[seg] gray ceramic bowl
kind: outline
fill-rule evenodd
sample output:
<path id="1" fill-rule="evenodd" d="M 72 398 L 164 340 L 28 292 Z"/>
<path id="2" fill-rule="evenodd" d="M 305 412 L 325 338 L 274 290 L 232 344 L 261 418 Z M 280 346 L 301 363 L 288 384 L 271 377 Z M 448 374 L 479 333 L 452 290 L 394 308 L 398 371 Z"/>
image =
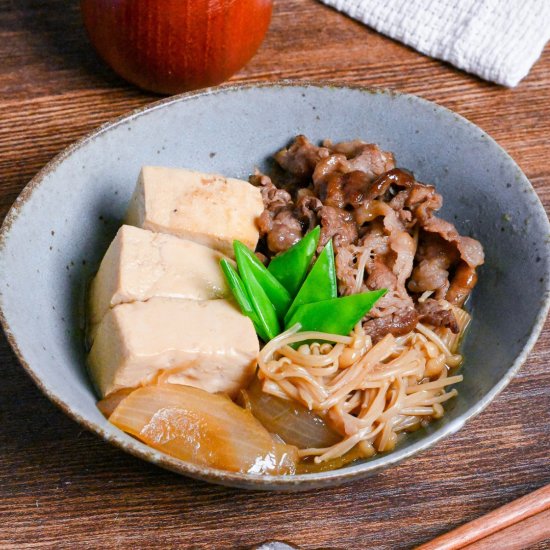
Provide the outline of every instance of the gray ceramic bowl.
<path id="1" fill-rule="evenodd" d="M 480 129 L 450 111 L 417 97 L 382 91 L 328 85 L 283 83 L 274 85 L 225 87 L 167 99 L 100 128 L 58 156 L 27 185 L 4 221 L 0 238 L 0 289 L 3 328 L 20 361 L 45 394 L 75 420 L 120 448 L 176 472 L 216 483 L 256 489 L 301 489 L 334 485 L 376 472 L 416 453 L 457 431 L 467 420 L 482 411 L 516 373 L 537 338 L 548 309 L 549 278 L 548 219 L 531 185 L 511 158 Z M 450 402 L 445 417 L 425 430 L 410 435 L 396 451 L 336 471 L 290 477 L 263 477 L 231 473 L 195 466 L 170 457 L 145 446 L 108 423 L 95 406 L 96 398 L 86 373 L 82 331 L 84 289 L 120 223 L 140 169 L 143 164 L 181 166 L 246 178 L 256 165 L 264 167 L 270 155 L 300 132 L 317 141 L 326 137 L 337 140 L 361 137 L 396 153 L 398 165 L 412 169 L 420 180 L 436 183 L 445 200 L 442 215 L 483 243 L 487 258 L 472 300 L 474 319 L 464 347 L 466 359 L 459 397 Z"/>

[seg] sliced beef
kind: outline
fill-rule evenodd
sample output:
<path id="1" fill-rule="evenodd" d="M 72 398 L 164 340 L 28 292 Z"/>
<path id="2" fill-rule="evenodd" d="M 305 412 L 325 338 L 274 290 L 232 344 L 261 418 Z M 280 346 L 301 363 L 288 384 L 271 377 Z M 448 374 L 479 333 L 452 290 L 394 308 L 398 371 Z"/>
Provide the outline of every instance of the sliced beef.
<path id="1" fill-rule="evenodd" d="M 358 155 L 366 144 L 366 142 L 359 140 L 352 140 L 344 142 L 334 143 L 331 140 L 327 139 L 323 141 L 322 145 L 331 151 L 331 153 L 335 153 L 344 154 L 348 158 L 352 158 Z"/>
<path id="2" fill-rule="evenodd" d="M 302 227 L 293 210 L 283 210 L 274 215 L 269 224 L 270 229 L 267 233 L 267 246 L 272 253 L 283 252 L 299 241 L 303 237 Z"/>
<path id="3" fill-rule="evenodd" d="M 418 314 L 420 322 L 426 323 L 435 327 L 445 327 L 450 329 L 453 333 L 457 334 L 459 331 L 459 327 L 455 316 L 448 303 L 432 299 L 427 299 L 427 300 L 416 305 L 416 310 Z"/>
<path id="4" fill-rule="evenodd" d="M 384 173 L 373 181 L 367 197 L 366 198 L 370 200 L 380 197 L 386 193 L 392 185 L 398 188 L 409 188 L 413 186 L 414 182 L 414 178 L 410 173 L 403 170 L 394 168 Z"/>
<path id="5" fill-rule="evenodd" d="M 449 273 L 446 259 L 435 258 L 427 260 L 421 260 L 414 268 L 410 279 L 407 286 L 410 291 L 416 293 L 422 293 L 428 291 L 436 291 L 438 297 L 445 296 L 449 286 Z"/>
<path id="6" fill-rule="evenodd" d="M 389 239 L 387 234 L 385 233 L 383 224 L 378 220 L 376 220 L 371 223 L 366 231 L 358 243 L 358 244 L 363 250 L 367 250 L 369 254 L 372 258 L 386 256 L 389 252 Z"/>
<path id="7" fill-rule="evenodd" d="M 473 289 L 477 281 L 476 267 L 484 263 L 484 253 L 481 244 L 475 239 L 460 235 L 453 224 L 433 215 L 424 225 L 424 229 L 428 234 L 435 235 L 446 244 L 447 250 L 452 249 L 455 253 L 445 270 L 454 267 L 454 274 L 444 287 L 436 294 L 436 298 L 445 298 L 454 305 L 461 306 L 465 301 Z M 415 285 L 409 282 L 409 288 L 415 292 Z M 413 278 L 419 279 L 418 273 L 413 274 Z M 450 257 L 448 251 L 446 256 Z"/>
<path id="8" fill-rule="evenodd" d="M 287 191 L 276 188 L 269 177 L 264 175 L 256 175 L 251 178 L 251 182 L 259 186 L 264 204 L 264 209 L 257 222 L 261 237 L 266 237 L 266 243 L 269 251 L 275 254 L 287 249 L 301 239 L 302 235 L 302 226 L 297 216 L 295 207 L 290 195 Z"/>
<path id="9" fill-rule="evenodd" d="M 367 173 L 357 170 L 342 173 L 337 169 L 327 175 L 321 184 L 317 186 L 319 196 L 324 203 L 328 205 L 343 208 L 349 207 L 354 208 L 368 208 L 372 201 L 385 193 L 389 188 L 393 181 L 399 179 L 400 176 L 394 177 L 389 173 L 373 180 Z M 397 170 L 393 172 L 401 172 Z"/>
<path id="10" fill-rule="evenodd" d="M 353 140 L 334 144 L 329 140 L 325 140 L 322 145 L 334 153 L 345 155 L 347 159 L 361 163 L 362 167 L 353 168 L 364 171 L 374 173 L 378 175 L 395 167 L 394 155 L 391 152 L 383 151 L 376 145 L 367 143 L 361 140 Z"/>
<path id="11" fill-rule="evenodd" d="M 347 173 L 349 170 L 348 162 L 345 156 L 340 154 L 334 154 L 320 160 L 316 166 L 312 175 L 313 189 L 316 195 L 323 201 L 326 199 L 328 182 L 330 177 L 334 175 Z"/>
<path id="12" fill-rule="evenodd" d="M 416 260 L 416 265 L 408 284 L 409 290 L 416 293 L 428 291 L 436 291 L 436 299 L 446 298 L 453 304 L 462 305 L 477 282 L 475 268 L 484 262 L 483 250 L 479 242 L 471 238 L 460 236 L 453 224 L 433 216 L 423 225 Z"/>
<path id="13" fill-rule="evenodd" d="M 391 286 L 387 293 L 382 298 L 378 300 L 373 308 L 369 312 L 367 316 L 368 319 L 380 319 L 393 316 L 403 311 L 407 311 L 415 307 L 414 303 L 410 295 L 402 289 L 399 288 L 391 289 Z"/>
<path id="14" fill-rule="evenodd" d="M 364 144 L 356 149 L 352 158 L 348 157 L 349 161 L 349 170 L 352 171 L 356 170 L 365 173 L 371 180 L 395 168 L 395 164 L 393 154 L 383 151 L 376 144 Z"/>
<path id="15" fill-rule="evenodd" d="M 474 268 L 484 263 L 484 253 L 481 244 L 476 240 L 472 238 L 460 235 L 453 224 L 442 219 L 434 216 L 427 221 L 423 227 L 425 231 L 440 235 L 442 239 L 456 247 L 461 257 L 470 267 Z"/>
<path id="16" fill-rule="evenodd" d="M 265 210 L 275 213 L 282 209 L 292 205 L 292 200 L 291 195 L 287 191 L 276 187 L 269 176 L 261 174 L 257 174 L 250 177 L 250 182 L 254 185 L 260 188 Z"/>
<path id="17" fill-rule="evenodd" d="M 375 258 L 369 268 L 368 276 L 366 280 L 365 285 L 368 290 L 389 289 L 395 289 L 398 283 L 397 277 L 389 266 L 380 259 Z"/>
<path id="18" fill-rule="evenodd" d="M 338 289 L 339 295 L 349 295 L 354 293 L 357 274 L 357 254 L 360 250 L 357 246 L 351 245 L 340 246 L 336 249 L 335 256 L 335 265 L 338 284 Z"/>
<path id="19" fill-rule="evenodd" d="M 376 145 L 360 143 L 353 151 L 354 156 L 350 157 L 340 152 L 330 155 L 319 162 L 314 171 L 313 176 L 314 190 L 321 200 L 327 204 L 341 208 L 347 206 L 358 207 L 366 200 L 378 196 L 376 192 L 377 185 L 372 183 L 389 170 L 387 181 L 388 187 L 397 176 L 391 173 L 400 171 L 393 170 L 394 166 L 393 156 L 380 150 Z"/>
<path id="20" fill-rule="evenodd" d="M 337 172 L 330 175 L 327 179 L 326 184 L 322 186 L 322 196 L 324 204 L 338 208 L 345 208 L 347 207 L 356 208 L 362 205 L 369 187 L 371 180 L 364 172 L 358 171 L 353 171 L 342 174 Z"/>
<path id="21" fill-rule="evenodd" d="M 298 197 L 296 203 L 297 216 L 300 221 L 305 227 L 307 232 L 319 225 L 319 215 L 323 205 L 319 198 L 316 197 L 311 190 L 303 188 L 298 191 Z"/>
<path id="22" fill-rule="evenodd" d="M 390 325 L 394 334 L 399 333 L 398 326 L 404 318 L 408 321 L 403 325 L 409 327 L 409 321 L 414 326 L 412 315 L 406 315 L 410 310 L 414 310 L 414 304 L 404 285 L 412 270 L 416 246 L 414 239 L 407 233 L 398 229 L 389 231 L 384 221 L 382 228 L 378 224 L 378 229 L 362 242 L 368 246 L 367 251 L 373 250 L 369 254 L 370 259 L 367 263 L 366 270 L 368 274 L 364 290 L 386 289 L 388 291 L 375 305 L 369 312 L 368 317 L 378 320 L 371 324 L 376 327 L 382 327 Z M 374 244 L 375 248 L 371 248 Z"/>
<path id="23" fill-rule="evenodd" d="M 483 249 L 476 240 L 459 235 L 455 227 L 434 215 L 442 207 L 442 199 L 433 186 L 418 182 L 410 172 L 397 168 L 392 154 L 381 150 L 378 146 L 357 140 L 333 144 L 327 139 L 320 148 L 301 136 L 297 136 L 291 145 L 276 154 L 276 160 L 284 172 L 277 175 L 278 187 L 266 176 L 258 174 L 250 180 L 261 189 L 265 209 L 259 220 L 262 252 L 269 256 L 285 250 L 318 225 L 322 226 L 318 252 L 333 238 L 339 294 L 345 295 L 383 288 L 389 290 L 374 306 L 364 321 L 365 330 L 377 341 L 386 334 L 402 335 L 412 330 L 419 320 L 435 327 L 445 326 L 456 332 L 458 326 L 450 305 L 461 306 L 475 285 L 477 280 L 475 268 L 483 263 Z M 420 304 L 415 303 L 419 294 L 430 290 L 434 296 Z"/>
<path id="24" fill-rule="evenodd" d="M 382 219 L 382 223 L 378 220 L 371 222 L 370 228 L 360 240 L 360 257 L 367 254 L 367 260 L 364 264 L 368 275 L 366 286 L 370 289 L 384 288 L 397 291 L 402 296 L 408 296 L 405 284 L 412 272 L 416 249 L 416 243 L 412 236 L 405 231 L 395 212 L 386 204 L 376 200 L 373 206 L 377 206 L 376 213 L 380 212 Z M 362 262 L 359 258 L 358 265 Z"/>
<path id="25" fill-rule="evenodd" d="M 347 295 L 368 289 L 372 290 L 378 288 L 393 288 L 397 280 L 386 261 L 390 253 L 389 238 L 385 234 L 381 223 L 374 222 L 357 244 L 338 246 L 336 250 L 336 269 L 340 295 Z M 357 275 L 358 269 L 363 266 L 364 271 L 361 275 L 360 286 L 356 288 Z M 384 286 L 373 286 L 378 283 L 382 284 L 384 281 Z M 388 286 L 391 279 L 392 285 Z M 391 276 L 386 275 L 389 271 Z"/>
<path id="26" fill-rule="evenodd" d="M 314 146 L 304 135 L 299 135 L 289 147 L 282 150 L 275 154 L 275 159 L 282 168 L 293 175 L 302 179 L 306 179 L 311 177 L 318 162 L 323 158 L 327 157 L 330 153 L 327 148 Z"/>
<path id="27" fill-rule="evenodd" d="M 319 250 L 321 250 L 332 237 L 335 248 L 354 243 L 358 237 L 357 227 L 352 214 L 344 210 L 330 206 L 323 206 L 319 213 L 320 217 L 321 231 L 319 242 Z"/>
<path id="28" fill-rule="evenodd" d="M 442 205 L 442 197 L 436 191 L 434 186 L 424 184 L 415 180 L 411 173 L 396 169 L 380 177 L 376 183 L 379 188 L 377 191 L 380 195 L 386 192 L 386 197 L 391 208 L 397 212 L 399 217 L 406 227 L 410 230 L 416 226 L 422 226 L 432 217 L 434 212 L 440 209 Z M 387 190 L 391 190 L 388 196 Z"/>
<path id="29" fill-rule="evenodd" d="M 399 191 L 390 199 L 389 204 L 398 214 L 408 228 L 410 229 L 417 225 L 422 226 L 432 217 L 434 212 L 440 209 L 442 205 L 442 197 L 435 190 L 433 186 L 427 185 L 414 181 L 411 185 L 406 188 Z"/>
<path id="30" fill-rule="evenodd" d="M 461 307 L 477 283 L 477 276 L 475 268 L 470 266 L 464 262 L 461 262 L 455 272 L 446 295 L 446 300 L 452 304 Z"/>
<path id="31" fill-rule="evenodd" d="M 343 204 L 340 208 L 347 206 L 354 208 L 361 206 L 365 200 L 371 181 L 369 177 L 365 172 L 358 170 L 354 170 L 343 175 L 341 184 Z"/>
<path id="32" fill-rule="evenodd" d="M 379 318 L 368 319 L 363 324 L 363 328 L 368 335 L 370 335 L 374 343 L 376 343 L 389 333 L 395 336 L 401 336 L 406 334 L 414 329 L 418 321 L 418 315 L 414 308 L 413 307 L 400 310 L 392 314 Z"/>
<path id="33" fill-rule="evenodd" d="M 435 187 L 430 185 L 426 185 L 416 182 L 408 191 L 408 195 L 405 202 L 405 207 L 409 209 L 412 213 L 413 219 L 417 220 L 422 227 L 432 217 L 433 213 L 442 207 L 442 196 L 436 192 Z"/>
<path id="34" fill-rule="evenodd" d="M 428 291 L 435 291 L 437 299 L 444 298 L 449 286 L 449 271 L 452 265 L 456 263 L 458 259 L 458 255 L 456 249 L 438 235 L 429 233 L 422 232 L 420 236 L 420 240 L 415 259 L 415 265 L 410 279 L 407 285 L 410 291 L 416 293 L 422 293 Z"/>
<path id="35" fill-rule="evenodd" d="M 393 273 L 396 275 L 398 283 L 397 287 L 403 294 L 407 294 L 405 286 L 406 281 L 411 275 L 413 267 L 416 249 L 416 244 L 413 238 L 405 231 L 393 230 L 389 237 L 389 246 L 393 253 L 394 257 L 392 268 Z"/>

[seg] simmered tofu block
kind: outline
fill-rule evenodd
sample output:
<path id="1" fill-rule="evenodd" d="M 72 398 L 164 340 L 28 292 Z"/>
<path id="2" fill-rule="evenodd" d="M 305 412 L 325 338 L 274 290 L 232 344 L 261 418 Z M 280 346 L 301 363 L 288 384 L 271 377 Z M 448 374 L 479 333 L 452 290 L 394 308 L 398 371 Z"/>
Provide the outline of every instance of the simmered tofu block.
<path id="1" fill-rule="evenodd" d="M 233 258 L 232 242 L 236 239 L 241 241 L 253 250 L 256 246 L 259 236 L 256 220 L 263 211 L 263 202 L 259 189 L 245 181 L 212 174 L 208 174 L 182 169 L 146 166 L 141 171 L 134 195 L 131 200 L 126 219 L 128 224 L 159 232 L 172 234 L 216 249 Z"/>
<path id="2" fill-rule="evenodd" d="M 219 252 L 191 241 L 180 239 L 171 235 L 156 233 L 124 224 L 119 230 L 103 259 L 98 272 L 91 285 L 89 308 L 92 330 L 110 308 L 123 303 L 148 300 L 153 297 L 169 297 L 199 300 L 206 300 L 226 297 L 230 294 L 218 262 L 225 256 Z"/>
<path id="3" fill-rule="evenodd" d="M 152 380 L 161 371 L 172 371 L 165 381 L 201 388 L 210 392 L 223 392 L 233 395 L 241 388 L 247 386 L 254 373 L 259 344 L 252 322 L 240 313 L 236 306 L 224 299 L 201 301 L 167 298 L 152 298 L 146 302 L 137 302 L 121 304 L 109 310 L 100 324 L 88 360 L 91 374 L 103 397 L 123 388 L 134 387 Z"/>

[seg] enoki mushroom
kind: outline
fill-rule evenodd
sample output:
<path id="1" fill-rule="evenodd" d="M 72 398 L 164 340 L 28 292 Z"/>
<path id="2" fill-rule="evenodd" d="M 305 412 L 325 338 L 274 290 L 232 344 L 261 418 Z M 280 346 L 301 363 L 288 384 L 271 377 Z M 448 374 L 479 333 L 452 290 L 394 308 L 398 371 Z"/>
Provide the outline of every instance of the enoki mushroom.
<path id="1" fill-rule="evenodd" d="M 341 436 L 341 440 L 331 447 L 299 449 L 300 457 L 312 457 L 318 463 L 340 457 L 355 447 L 363 457 L 394 449 L 401 432 L 412 431 L 444 415 L 442 404 L 457 395 L 457 391 L 447 387 L 462 381 L 462 375 L 450 375 L 450 370 L 460 364 L 462 357 L 456 353 L 459 340 L 446 329 L 435 331 L 420 323 L 415 330 L 404 336 L 396 338 L 390 334 L 374 345 L 359 323 L 349 337 L 315 332 L 298 332 L 299 326 L 293 327 L 268 343 L 259 354 L 259 375 L 264 392 L 300 403 L 321 416 Z M 455 308 L 462 334 L 471 318 L 465 311 Z"/>

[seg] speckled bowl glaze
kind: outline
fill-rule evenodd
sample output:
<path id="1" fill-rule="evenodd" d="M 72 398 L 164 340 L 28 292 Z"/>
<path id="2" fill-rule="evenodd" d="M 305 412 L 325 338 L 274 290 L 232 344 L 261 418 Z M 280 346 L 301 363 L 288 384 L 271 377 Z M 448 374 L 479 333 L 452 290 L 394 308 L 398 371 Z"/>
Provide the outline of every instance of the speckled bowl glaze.
<path id="1" fill-rule="evenodd" d="M 175 97 L 154 104 L 104 126 L 66 150 L 42 170 L 21 193 L 3 223 L 0 238 L 0 281 L 2 324 L 16 355 L 43 392 L 77 422 L 129 453 L 179 473 L 215 483 L 253 489 L 306 489 L 335 485 L 371 474 L 413 455 L 458 430 L 470 418 L 480 413 L 514 376 L 536 340 L 548 310 L 550 258 L 548 243 L 550 229 L 547 217 L 531 185 L 513 160 L 482 130 L 448 110 L 417 97 L 385 91 L 320 84 L 287 82 L 257 86 L 228 86 Z M 396 154 L 398 165 L 412 169 L 419 180 L 436 184 L 445 201 L 441 215 L 456 224 L 460 231 L 480 239 L 486 250 L 486 263 L 479 272 L 479 283 L 472 296 L 473 322 L 463 348 L 466 359 L 458 397 L 448 404 L 446 417 L 411 435 L 393 452 L 334 471 L 290 477 L 264 477 L 234 473 L 195 466 L 151 449 L 110 425 L 96 407 L 96 396 L 86 372 L 82 332 L 84 292 L 121 220 L 142 164 L 181 166 L 246 178 L 256 166 L 266 168 L 271 154 L 300 132 L 314 140 L 359 138 L 377 143 Z"/>

